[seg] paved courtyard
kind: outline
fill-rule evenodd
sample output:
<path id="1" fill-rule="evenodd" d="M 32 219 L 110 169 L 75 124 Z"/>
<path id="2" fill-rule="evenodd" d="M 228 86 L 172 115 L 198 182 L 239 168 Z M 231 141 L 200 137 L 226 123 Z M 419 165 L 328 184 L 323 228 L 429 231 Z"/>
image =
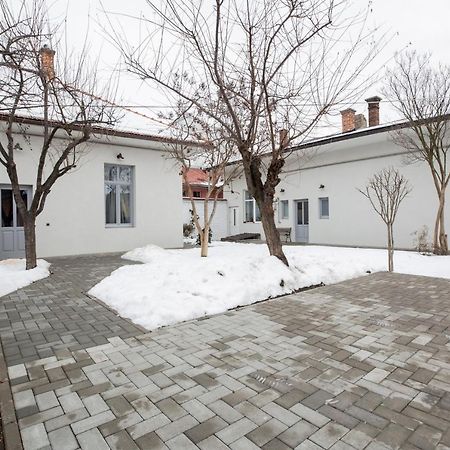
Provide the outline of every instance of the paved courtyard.
<path id="1" fill-rule="evenodd" d="M 53 275 L 49 277 L 1 298 L 0 305 L 0 330 L 5 357 L 8 365 L 31 361 L 59 354 L 64 356 L 67 350 L 71 351 L 106 343 L 108 337 L 119 336 L 123 338 L 142 333 L 143 329 L 121 318 L 98 301 L 94 301 L 85 295 L 89 289 L 120 266 L 133 263 L 122 260 L 119 255 L 72 257 L 50 259 Z"/>
<path id="2" fill-rule="evenodd" d="M 8 369 L 21 438 L 25 449 L 191 449 L 371 449 L 401 448 L 410 449 L 450 449 L 450 280 L 381 273 L 276 299 L 225 313 L 164 328 L 151 333 L 144 333 L 97 302 L 80 294 L 99 277 L 124 263 L 112 257 L 104 269 L 98 269 L 101 259 L 92 262 L 93 275 L 88 278 L 81 267 L 72 268 L 73 277 L 64 276 L 56 263 L 54 276 L 0 300 L 3 324 L 2 337 L 4 349 L 12 347 L 16 338 L 20 356 L 7 354 Z M 43 336 L 49 345 L 32 343 L 33 324 L 50 330 L 54 337 Z M 80 337 L 91 333 L 103 342 L 80 342 Z M 32 355 L 24 354 L 21 346 L 23 342 L 36 351 Z M 75 296 L 86 310 L 86 316 L 72 303 Z M 65 326 L 60 330 L 55 325 L 59 315 Z M 82 328 L 84 320 L 92 327 L 89 331 Z M 64 310 L 67 302 L 74 311 Z M 72 317 L 77 325 L 70 329 Z"/>

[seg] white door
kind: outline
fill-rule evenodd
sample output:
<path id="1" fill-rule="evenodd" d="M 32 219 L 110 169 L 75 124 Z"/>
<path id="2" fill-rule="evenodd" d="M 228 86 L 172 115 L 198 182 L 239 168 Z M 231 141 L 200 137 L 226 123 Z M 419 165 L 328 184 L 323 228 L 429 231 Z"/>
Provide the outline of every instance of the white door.
<path id="1" fill-rule="evenodd" d="M 307 199 L 295 201 L 296 205 L 295 224 L 295 242 L 308 243 L 309 241 L 309 204 Z"/>
<path id="2" fill-rule="evenodd" d="M 1 214 L 0 221 L 0 259 L 23 257 L 25 256 L 25 244 L 23 223 L 22 218 L 19 213 L 14 199 L 12 187 L 3 185 L 0 188 L 0 210 Z M 21 188 L 22 197 L 29 207 L 31 195 L 31 188 L 26 187 Z"/>
<path id="3" fill-rule="evenodd" d="M 237 207 L 230 207 L 229 210 L 229 235 L 231 236 L 235 235 L 239 233 L 239 221 L 238 223 L 239 217 L 239 208 Z"/>

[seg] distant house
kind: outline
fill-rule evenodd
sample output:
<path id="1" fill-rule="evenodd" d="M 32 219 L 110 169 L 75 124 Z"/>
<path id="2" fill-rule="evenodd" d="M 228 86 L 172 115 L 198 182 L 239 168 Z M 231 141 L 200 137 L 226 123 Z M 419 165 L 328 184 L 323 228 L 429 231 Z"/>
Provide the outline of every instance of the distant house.
<path id="1" fill-rule="evenodd" d="M 342 131 L 337 134 L 315 139 L 298 146 L 287 149 L 289 153 L 276 192 L 276 220 L 278 228 L 291 228 L 292 241 L 301 243 L 350 246 L 386 247 L 386 234 L 384 224 L 371 207 L 368 201 L 357 189 L 365 186 L 369 177 L 381 169 L 392 166 L 396 168 L 409 180 L 413 190 L 401 205 L 395 225 L 395 244 L 396 248 L 413 249 L 416 244 L 416 232 L 427 226 L 431 242 L 438 201 L 429 168 L 424 162 L 408 163 L 406 150 L 392 142 L 391 132 L 399 127 L 407 128 L 407 123 L 379 125 L 379 97 L 368 98 L 368 127 L 363 114 L 356 115 L 353 109 L 342 110 Z M 228 235 L 234 235 L 246 232 L 259 233 L 264 237 L 258 206 L 247 190 L 245 179 L 242 175 L 224 192 L 228 203 Z M 450 215 L 450 201 L 446 205 L 447 228 Z M 300 157 L 306 153 L 307 159 Z"/>
<path id="2" fill-rule="evenodd" d="M 168 138 L 124 131 L 114 131 L 98 128 L 89 142 L 77 167 L 57 181 L 48 197 L 44 210 L 37 218 L 37 251 L 38 257 L 114 252 L 122 251 L 152 243 L 164 247 L 179 247 L 183 246 L 182 233 L 183 219 L 179 169 L 165 155 L 169 144 L 174 142 Z M 24 235 L 21 219 L 16 208 L 8 176 L 4 167 L 0 165 L 0 259 L 24 256 Z M 15 151 L 23 197 L 30 203 L 35 186 L 36 164 L 39 153 L 33 151 L 33 143 L 42 136 L 42 122 L 38 119 L 21 118 L 20 127 L 25 127 L 28 143 L 24 141 L 23 150 Z M 5 126 L 5 117 L 0 116 L 0 128 Z"/>
<path id="3" fill-rule="evenodd" d="M 188 182 L 192 190 L 194 200 L 196 204 L 197 213 L 201 219 L 202 224 L 203 222 L 204 213 L 203 206 L 203 202 L 208 191 L 208 175 L 206 171 L 198 168 L 190 168 L 187 173 Z M 211 228 L 213 240 L 219 240 L 228 235 L 228 211 L 227 202 L 224 196 L 222 190 L 218 195 L 218 201 L 215 214 L 213 219 Z M 187 186 L 183 184 L 183 222 L 188 225 L 191 221 L 192 215 L 192 206 L 188 191 Z M 212 207 L 212 203 L 211 201 L 210 211 Z"/>
<path id="4" fill-rule="evenodd" d="M 208 191 L 208 175 L 207 171 L 197 168 L 190 168 L 187 172 L 187 177 L 188 183 L 192 190 L 194 198 L 199 198 L 204 199 Z M 188 192 L 187 186 L 183 184 L 183 197 L 189 197 Z M 219 192 L 218 198 L 223 199 L 223 192 Z"/>

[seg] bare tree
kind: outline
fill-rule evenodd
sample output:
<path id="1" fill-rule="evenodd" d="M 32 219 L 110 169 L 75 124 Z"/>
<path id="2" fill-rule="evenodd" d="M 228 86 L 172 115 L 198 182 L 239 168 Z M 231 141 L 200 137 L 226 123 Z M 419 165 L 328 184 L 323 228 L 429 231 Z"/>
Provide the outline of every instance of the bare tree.
<path id="1" fill-rule="evenodd" d="M 179 101 L 176 110 L 164 118 L 171 120 L 171 131 L 175 139 L 169 150 L 170 157 L 174 159 L 180 166 L 184 185 L 188 196 L 191 202 L 193 221 L 200 239 L 201 253 L 202 258 L 208 256 L 209 233 L 216 210 L 219 196 L 223 189 L 238 175 L 239 167 L 234 166 L 225 171 L 225 169 L 236 153 L 233 142 L 229 141 L 224 135 L 221 127 L 193 105 L 183 101 Z M 194 196 L 188 177 L 189 171 L 192 167 L 201 168 L 207 172 L 207 183 L 205 196 L 202 200 L 203 212 L 203 221 L 199 216 L 197 206 L 197 200 Z M 206 140 L 203 145 L 193 145 L 188 141 L 193 137 L 202 140 Z"/>
<path id="2" fill-rule="evenodd" d="M 388 268 L 390 272 L 394 270 L 394 263 L 393 259 L 394 251 L 394 237 L 393 228 L 400 204 L 411 191 L 407 179 L 395 169 L 391 167 L 381 170 L 370 178 L 366 186 L 363 190 L 358 189 L 364 196 L 368 198 L 375 212 L 380 216 L 387 227 Z"/>
<path id="3" fill-rule="evenodd" d="M 369 30 L 365 21 L 366 16 L 348 17 L 348 0 L 268 0 L 250 1 L 215 0 L 211 5 L 193 0 L 146 0 L 150 10 L 150 17 L 139 18 L 141 30 L 148 26 L 148 32 L 135 47 L 112 21 L 108 33 L 122 53 L 129 71 L 163 89 L 168 96 L 190 102 L 223 128 L 239 153 L 249 192 L 255 199 L 261 213 L 261 219 L 269 252 L 287 265 L 274 216 L 275 190 L 288 153 L 286 147 L 287 142 L 298 143 L 308 135 L 317 123 L 333 106 L 342 101 L 352 103 L 367 86 L 371 77 L 360 77 L 363 70 L 373 59 L 383 38 L 375 40 L 373 30 Z M 289 130 L 289 138 L 279 141 L 278 136 L 282 129 Z"/>
<path id="4" fill-rule="evenodd" d="M 448 239 L 445 229 L 445 202 L 446 192 L 450 179 L 450 169 L 448 163 L 448 157 L 450 146 L 450 131 L 449 127 L 450 113 L 450 67 L 442 65 L 434 66 L 429 55 L 421 55 L 414 52 L 410 52 L 398 57 L 396 66 L 388 71 L 387 83 L 385 94 L 393 101 L 393 105 L 408 122 L 408 127 L 395 130 L 392 135 L 394 142 L 406 149 L 409 155 L 407 159 L 409 162 L 422 161 L 426 163 L 430 170 L 438 198 L 438 207 L 434 226 L 433 241 L 434 254 L 448 254 Z"/>
<path id="5" fill-rule="evenodd" d="M 114 121 L 114 111 L 110 104 L 91 94 L 97 87 L 95 77 L 96 67 L 87 61 L 86 48 L 82 49 L 80 57 L 62 52 L 55 65 L 54 56 L 59 44 L 57 29 L 51 30 L 45 7 L 45 2 L 36 0 L 29 2 L 25 0 L 11 8 L 5 0 L 0 0 L 0 104 L 2 125 L 0 139 L 0 163 L 5 167 L 10 180 L 15 201 L 24 225 L 26 262 L 26 269 L 36 267 L 36 244 L 35 225 L 37 216 L 43 211 L 47 197 L 58 179 L 76 167 L 85 144 L 91 137 L 97 124 L 112 125 Z M 27 202 L 22 196 L 17 164 L 17 153 L 25 150 L 25 146 L 29 148 L 37 158 L 35 186 L 31 201 Z M 42 137 L 30 139 L 24 117 L 39 117 L 38 125 L 42 127 Z"/>

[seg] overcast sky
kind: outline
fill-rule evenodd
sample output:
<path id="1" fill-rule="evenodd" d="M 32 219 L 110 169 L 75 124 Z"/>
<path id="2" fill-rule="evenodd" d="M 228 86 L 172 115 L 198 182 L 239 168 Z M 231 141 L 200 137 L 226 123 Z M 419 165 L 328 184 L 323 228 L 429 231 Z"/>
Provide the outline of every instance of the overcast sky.
<path id="1" fill-rule="evenodd" d="M 398 51 L 408 46 L 421 52 L 432 52 L 434 59 L 450 65 L 450 27 L 448 23 L 450 15 L 450 0 L 375 0 L 371 2 L 372 14 L 371 21 L 389 31 L 395 36 L 383 50 L 381 57 L 387 61 Z M 142 11 L 149 12 L 144 0 L 51 0 L 51 14 L 57 21 L 67 16 L 67 31 L 69 44 L 80 45 L 88 29 L 92 55 L 99 55 L 102 78 L 107 79 L 116 65 L 118 54 L 111 44 L 106 41 L 102 26 L 106 24 L 103 9 L 120 14 L 138 16 Z M 142 108 L 136 109 L 141 113 L 156 118 L 160 106 L 166 106 L 167 102 L 158 90 L 145 86 L 126 75 L 121 75 L 119 100 L 123 104 L 139 106 L 148 105 L 148 109 Z M 126 119 L 121 125 L 125 128 L 135 128 L 141 131 L 156 132 L 161 127 L 158 123 L 141 117 L 128 114 Z M 357 111 L 367 113 L 364 98 L 379 94 L 380 87 L 375 85 L 370 92 L 365 93 L 359 101 L 353 106 Z M 388 122 L 398 118 L 386 100 L 381 106 L 381 121 Z M 136 37 L 136 28 L 127 26 L 129 22 L 124 18 L 125 29 L 132 39 Z M 339 131 L 339 117 L 333 117 L 330 122 L 336 125 L 335 131 Z M 368 3 L 364 0 L 355 0 L 356 7 L 360 8 Z"/>

